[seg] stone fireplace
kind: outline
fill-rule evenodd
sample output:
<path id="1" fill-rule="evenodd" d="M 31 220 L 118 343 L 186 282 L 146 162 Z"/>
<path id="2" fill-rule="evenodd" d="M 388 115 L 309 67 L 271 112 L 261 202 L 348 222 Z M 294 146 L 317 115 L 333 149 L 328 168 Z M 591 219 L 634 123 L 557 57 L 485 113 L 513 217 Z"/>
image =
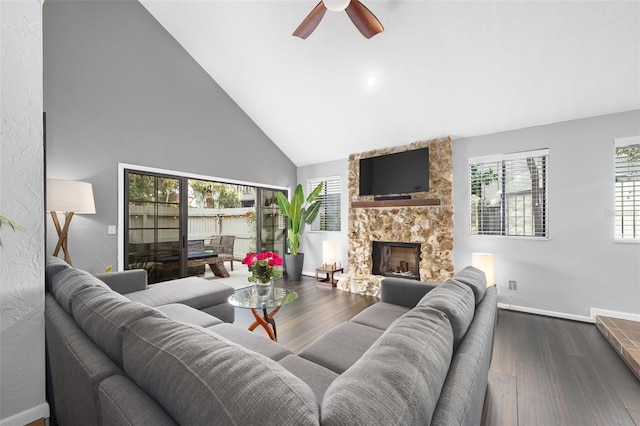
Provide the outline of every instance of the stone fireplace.
<path id="1" fill-rule="evenodd" d="M 394 242 L 384 241 L 372 241 L 372 275 L 395 276 L 419 280 L 419 268 L 421 249 L 421 244 L 417 243 Z"/>
<path id="2" fill-rule="evenodd" d="M 401 260 L 407 262 L 406 269 L 416 275 L 416 279 L 431 282 L 443 282 L 454 274 L 453 255 L 452 153 L 450 137 L 413 143 L 405 146 L 384 149 L 358 154 L 352 154 L 349 158 L 349 174 L 348 178 L 349 200 L 348 235 L 348 271 L 340 276 L 337 286 L 342 290 L 360 294 L 380 296 L 380 283 L 385 275 L 375 274 L 373 262 L 374 242 L 394 243 L 396 250 L 404 248 L 403 244 L 410 243 L 418 253 L 411 258 L 401 251 L 397 254 L 389 253 L 390 267 L 396 272 Z M 364 158 L 422 148 L 429 147 L 429 191 L 407 194 L 411 196 L 410 200 L 375 201 L 372 196 L 359 196 L 359 159 Z M 399 255 L 404 259 L 396 259 Z"/>

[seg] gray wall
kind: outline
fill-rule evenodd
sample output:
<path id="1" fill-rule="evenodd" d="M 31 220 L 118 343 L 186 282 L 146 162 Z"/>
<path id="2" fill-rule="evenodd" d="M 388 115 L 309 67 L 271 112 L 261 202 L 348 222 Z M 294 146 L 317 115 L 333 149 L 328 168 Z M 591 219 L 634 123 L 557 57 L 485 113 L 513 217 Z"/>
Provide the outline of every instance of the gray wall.
<path id="1" fill-rule="evenodd" d="M 67 1 L 49 0 L 44 3 L 43 18 L 44 48 L 44 106 L 47 117 L 46 167 L 48 177 L 87 181 L 93 184 L 97 215 L 74 216 L 70 232 L 69 248 L 74 265 L 93 272 L 102 271 L 107 264 L 117 265 L 117 236 L 107 234 L 107 224 L 117 224 L 117 166 L 119 162 L 204 175 L 293 188 L 296 181 L 296 167 L 138 2 L 122 1 Z M 48 219 L 47 253 L 51 254 L 56 241 L 52 220 Z"/>
<path id="2" fill-rule="evenodd" d="M 640 244 L 614 242 L 613 171 L 614 139 L 640 135 L 640 111 L 623 113 L 565 122 L 482 136 L 455 140 L 453 144 L 454 164 L 454 260 L 457 269 L 471 263 L 471 252 L 489 252 L 495 254 L 495 279 L 498 286 L 499 302 L 512 305 L 518 309 L 544 313 L 561 313 L 583 319 L 590 316 L 592 308 L 638 315 L 640 311 Z M 548 191 L 549 197 L 549 240 L 534 240 L 480 236 L 469 236 L 468 159 L 475 156 L 522 151 L 549 147 Z M 508 280 L 517 280 L 517 291 L 508 291 Z"/>

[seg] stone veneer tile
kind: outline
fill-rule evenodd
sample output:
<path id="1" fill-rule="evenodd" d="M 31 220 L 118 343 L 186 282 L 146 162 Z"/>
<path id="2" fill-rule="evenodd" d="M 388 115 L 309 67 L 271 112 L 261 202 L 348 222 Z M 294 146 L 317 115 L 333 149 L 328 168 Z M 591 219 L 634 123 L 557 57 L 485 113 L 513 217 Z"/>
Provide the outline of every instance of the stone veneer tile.
<path id="1" fill-rule="evenodd" d="M 412 143 L 406 146 L 389 148 L 358 154 L 354 154 L 349 157 L 349 174 L 348 179 L 349 201 L 348 236 L 349 240 L 348 263 L 348 272 L 339 277 L 337 288 L 355 293 L 379 296 L 381 276 L 371 275 L 372 260 L 371 253 L 373 241 L 409 242 L 421 244 L 421 257 L 419 267 L 421 281 L 442 282 L 450 278 L 454 274 L 453 257 L 452 149 L 450 137 Z M 416 199 L 436 198 L 440 200 L 440 206 L 411 207 L 350 208 L 353 201 L 371 201 L 373 196 L 359 196 L 359 159 L 422 148 L 429 147 L 430 191 L 410 194 Z"/>

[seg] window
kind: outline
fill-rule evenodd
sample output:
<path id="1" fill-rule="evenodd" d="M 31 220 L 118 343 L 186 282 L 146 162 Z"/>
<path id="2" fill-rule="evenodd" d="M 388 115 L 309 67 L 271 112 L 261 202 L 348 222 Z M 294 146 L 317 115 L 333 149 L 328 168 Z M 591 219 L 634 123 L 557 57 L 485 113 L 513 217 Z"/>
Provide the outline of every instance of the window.
<path id="1" fill-rule="evenodd" d="M 470 205 L 470 235 L 488 235 L 530 237 L 547 237 L 547 183 L 548 149 L 487 157 L 469 159 Z"/>
<path id="2" fill-rule="evenodd" d="M 615 147 L 615 238 L 619 240 L 633 240 L 640 241 L 640 137 L 616 140 Z"/>
<path id="3" fill-rule="evenodd" d="M 310 224 L 310 231 L 341 231 L 341 176 L 321 178 L 307 180 L 307 193 L 309 193 L 321 183 L 323 184 L 323 189 L 318 197 L 321 203 L 320 211 L 314 222 Z"/>

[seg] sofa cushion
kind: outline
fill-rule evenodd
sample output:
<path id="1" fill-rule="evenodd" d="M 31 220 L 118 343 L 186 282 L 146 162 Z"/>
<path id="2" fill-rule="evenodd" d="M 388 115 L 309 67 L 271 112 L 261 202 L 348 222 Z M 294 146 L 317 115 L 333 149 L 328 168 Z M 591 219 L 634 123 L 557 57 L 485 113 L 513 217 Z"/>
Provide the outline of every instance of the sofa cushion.
<path id="1" fill-rule="evenodd" d="M 382 334 L 383 330 L 378 329 L 352 322 L 344 322 L 326 333 L 304 348 L 298 355 L 306 359 L 323 366 L 339 374 L 341 374 L 355 363 L 371 346 Z"/>
<path id="2" fill-rule="evenodd" d="M 129 269 L 131 270 L 126 270 L 107 273 L 99 273 L 95 274 L 96 277 L 107 284 L 111 289 L 121 294 L 124 294 L 136 291 L 146 290 L 148 287 L 148 272 L 144 269 Z"/>
<path id="3" fill-rule="evenodd" d="M 453 357 L 446 381 L 443 387 L 431 424 L 440 426 L 455 425 L 477 425 L 481 423 L 485 396 L 492 353 L 496 315 L 497 292 L 495 287 L 489 287 L 481 303 L 477 306 L 474 320 L 467 333 L 466 337 L 457 350 Z"/>
<path id="4" fill-rule="evenodd" d="M 360 324 L 383 330 L 385 330 L 397 319 L 410 310 L 410 309 L 406 307 L 384 302 L 380 302 L 370 306 L 351 319 L 351 321 Z"/>
<path id="5" fill-rule="evenodd" d="M 72 314 L 72 302 L 78 292 L 88 287 L 98 286 L 110 291 L 107 285 L 87 272 L 73 268 L 69 268 L 61 271 L 54 276 L 52 283 L 52 293 L 60 305 L 67 313 Z"/>
<path id="6" fill-rule="evenodd" d="M 454 351 L 463 339 L 474 317 L 475 305 L 475 301 L 473 292 L 470 287 L 452 280 L 448 280 L 425 295 L 422 300 L 418 303 L 418 306 L 430 306 L 446 314 L 451 324 L 454 336 Z"/>
<path id="7" fill-rule="evenodd" d="M 102 381 L 99 386 L 98 390 L 100 405 L 100 412 L 103 425 L 133 426 L 140 425 L 167 426 L 178 426 L 164 410 L 130 380 L 126 377 L 121 375 L 114 375 Z"/>
<path id="8" fill-rule="evenodd" d="M 209 327 L 207 329 L 241 346 L 259 353 L 271 359 L 277 361 L 293 353 L 290 350 L 265 336 L 267 335 L 260 332 L 261 328 L 252 333 L 246 329 L 230 324 L 222 323 Z"/>
<path id="9" fill-rule="evenodd" d="M 443 313 L 432 308 L 422 306 L 413 309 L 395 322 L 356 363 L 333 382 L 327 390 L 321 406 L 321 423 L 328 425 L 340 425 L 353 424 L 355 418 L 360 425 L 429 425 L 449 368 L 452 354 L 453 334 L 449 321 Z"/>
<path id="10" fill-rule="evenodd" d="M 278 425 L 282 424 L 317 425 L 319 421 L 318 402 L 309 386 L 272 360 L 233 343 L 210 331 L 177 323 L 167 318 L 145 317 L 130 325 L 125 333 L 123 348 L 124 368 L 130 378 L 161 405 L 178 424 L 189 425 L 230 424 L 251 424 Z"/>
<path id="11" fill-rule="evenodd" d="M 178 303 L 171 303 L 173 304 L 162 305 L 155 308 L 164 314 L 168 317 L 176 321 L 192 325 L 203 327 L 208 327 L 224 323 L 216 317 L 186 305 Z"/>
<path id="12" fill-rule="evenodd" d="M 219 304 L 226 303 L 228 298 L 234 291 L 233 287 L 220 283 L 211 281 L 196 277 L 188 277 L 149 285 L 148 289 L 129 293 L 125 296 L 133 301 L 154 307 L 171 303 L 181 303 L 201 310 Z"/>
<path id="13" fill-rule="evenodd" d="M 330 385 L 339 375 L 336 373 L 326 368 L 296 355 L 291 354 L 277 362 L 286 369 L 301 379 L 310 386 L 315 395 L 318 402 L 321 402 L 327 389 Z"/>
<path id="14" fill-rule="evenodd" d="M 45 273 L 45 277 L 46 291 L 51 293 L 52 289 L 53 277 L 59 272 L 63 270 L 71 268 L 72 267 L 62 259 L 57 257 L 51 256 L 47 256 L 46 260 Z"/>
<path id="15" fill-rule="evenodd" d="M 472 266 L 468 266 L 453 276 L 453 280 L 457 281 L 470 287 L 474 294 L 476 306 L 482 299 L 486 291 L 487 285 L 486 277 L 483 271 Z"/>
<path id="16" fill-rule="evenodd" d="M 130 301 L 111 290 L 96 286 L 83 289 L 77 293 L 72 305 L 73 315 L 76 322 L 92 340 L 98 346 L 119 366 L 122 367 L 122 339 L 127 326 L 138 319 L 151 315 L 164 316 L 155 309 Z"/>
<path id="17" fill-rule="evenodd" d="M 414 279 L 395 277 L 385 277 L 380 284 L 380 291 L 381 301 L 410 308 L 413 308 L 423 296 L 437 286 L 437 284 L 418 281 Z"/>
<path id="18" fill-rule="evenodd" d="M 59 425 L 99 425 L 99 405 L 97 389 L 99 383 L 108 377 L 117 374 L 123 374 L 122 370 L 99 348 L 90 339 L 74 321 L 70 314 L 64 311 L 51 294 L 45 294 L 45 323 L 47 362 L 47 390 L 52 410 Z"/>

